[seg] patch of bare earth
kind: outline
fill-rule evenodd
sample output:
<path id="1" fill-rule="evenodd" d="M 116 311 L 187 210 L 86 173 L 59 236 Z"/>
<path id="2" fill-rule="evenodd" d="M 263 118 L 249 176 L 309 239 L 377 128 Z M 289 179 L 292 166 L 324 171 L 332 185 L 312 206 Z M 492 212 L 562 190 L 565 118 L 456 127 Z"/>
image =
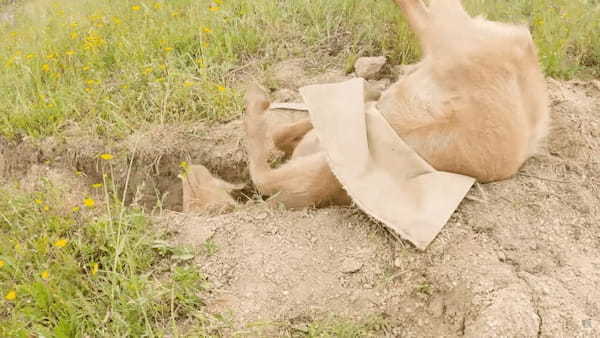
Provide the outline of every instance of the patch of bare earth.
<path id="1" fill-rule="evenodd" d="M 378 336 L 559 337 L 598 337 L 600 333 L 600 87 L 594 82 L 560 82 L 549 80 L 554 125 L 546 149 L 526 163 L 518 175 L 509 180 L 474 187 L 438 237 L 426 252 L 420 252 L 393 237 L 357 209 L 346 208 L 294 211 L 273 209 L 252 200 L 253 190 L 248 188 L 238 199 L 252 201 L 225 215 L 195 215 L 163 210 L 155 222 L 176 232 L 173 241 L 198 248 L 195 262 L 214 287 L 207 299 L 208 311 L 225 316 L 227 325 L 215 328 L 223 335 L 262 336 L 288 336 L 305 334 L 308 323 L 331 318 L 344 318 L 359 322 L 376 317 L 386 322 L 374 334 Z M 128 201 L 152 207 L 158 203 L 165 209 L 178 210 L 181 206 L 181 183 L 177 177 L 180 161 L 205 165 L 211 172 L 230 182 L 248 182 L 242 122 L 234 121 L 223 125 L 206 124 L 159 126 L 145 130 L 115 144 L 107 144 L 73 132 L 69 136 L 41 141 L 0 142 L 0 167 L 5 179 L 41 176 L 47 170 L 60 172 L 59 182 L 82 182 L 87 187 L 109 169 L 123 189 L 128 181 Z M 274 94 L 282 100 L 297 100 L 297 87 L 311 82 L 286 82 L 287 73 L 278 71 L 279 82 L 290 84 Z M 109 168 L 96 157 L 107 149 L 119 155 Z M 317 82 L 342 79 L 338 73 Z M 68 176 L 75 170 L 82 170 L 88 176 Z M 294 120 L 297 116 L 285 115 L 279 121 Z"/>
<path id="2" fill-rule="evenodd" d="M 355 209 L 337 208 L 302 211 L 273 210 L 261 205 L 246 206 L 233 213 L 217 216 L 169 214 L 162 221 L 178 231 L 177 242 L 203 248 L 196 261 L 200 269 L 208 275 L 215 288 L 208 304 L 213 312 L 227 314 L 234 324 L 224 334 L 271 335 L 291 335 L 302 332 L 303 323 L 334 317 L 348 318 L 359 321 L 375 316 L 383 317 L 388 324 L 376 334 L 383 336 L 553 337 L 558 336 L 596 337 L 600 334 L 600 90 L 591 83 L 574 81 L 563 83 L 549 80 L 554 126 L 546 148 L 540 155 L 529 160 L 517 176 L 509 180 L 475 187 L 427 252 L 419 252 L 406 243 L 395 239 Z M 206 242 L 213 249 L 206 252 Z"/>

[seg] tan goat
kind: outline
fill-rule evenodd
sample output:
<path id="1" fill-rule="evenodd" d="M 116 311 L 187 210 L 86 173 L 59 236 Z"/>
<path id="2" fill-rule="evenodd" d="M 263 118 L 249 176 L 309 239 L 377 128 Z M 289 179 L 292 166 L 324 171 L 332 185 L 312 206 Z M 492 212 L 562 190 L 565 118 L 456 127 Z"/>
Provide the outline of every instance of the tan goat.
<path id="1" fill-rule="evenodd" d="M 527 158 L 535 152 L 541 140 L 547 132 L 549 120 L 548 101 L 544 78 L 539 66 L 535 47 L 527 27 L 488 21 L 479 17 L 473 18 L 466 13 L 459 0 L 432 0 L 428 8 L 421 0 L 394 0 L 402 9 L 423 50 L 423 59 L 380 96 L 377 107 L 400 137 L 436 169 L 471 176 L 482 183 L 509 178 L 517 172 Z M 309 120 L 305 120 L 283 127 L 273 134 L 275 146 L 291 155 L 290 160 L 276 169 L 268 164 L 266 124 L 264 114 L 270 104 L 267 95 L 256 85 L 247 92 L 245 125 L 248 139 L 247 148 L 251 178 L 261 194 L 271 196 L 270 201 L 292 208 L 350 203 L 350 199 L 331 171 Z"/>

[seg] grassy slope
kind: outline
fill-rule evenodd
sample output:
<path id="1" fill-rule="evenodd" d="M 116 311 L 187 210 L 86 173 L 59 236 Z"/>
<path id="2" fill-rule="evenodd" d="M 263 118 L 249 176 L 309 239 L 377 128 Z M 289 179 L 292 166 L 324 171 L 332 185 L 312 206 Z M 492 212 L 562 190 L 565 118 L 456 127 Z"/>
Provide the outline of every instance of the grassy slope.
<path id="1" fill-rule="evenodd" d="M 358 55 L 386 54 L 396 63 L 414 61 L 418 52 L 399 12 L 391 1 L 338 0 L 288 1 L 247 0 L 228 1 L 184 0 L 162 1 L 82 0 L 32 0 L 19 14 L 16 24 L 0 26 L 0 91 L 0 134 L 11 137 L 26 135 L 41 136 L 59 133 L 67 124 L 75 122 L 95 133 L 109 137 L 123 136 L 149 122 L 185 121 L 203 119 L 220 120 L 239 114 L 241 94 L 235 88 L 235 69 L 252 61 L 262 65 L 293 56 L 309 56 L 325 52 L 350 61 Z M 600 74 L 600 38 L 600 11 L 595 1 L 545 0 L 466 0 L 471 13 L 487 13 L 490 18 L 529 23 L 535 36 L 546 72 L 555 77 L 572 77 L 583 70 Z"/>
<path id="2" fill-rule="evenodd" d="M 267 73 L 269 64 L 288 57 L 330 54 L 349 66 L 358 55 L 386 54 L 396 63 L 414 61 L 419 55 L 412 38 L 392 1 L 336 0 L 297 0 L 283 1 L 249 0 L 198 1 L 186 0 L 156 1 L 94 0 L 32 0 L 18 10 L 15 25 L 0 22 L 0 135 L 11 137 L 58 135 L 72 123 L 107 138 L 121 137 L 147 124 L 204 119 L 221 120 L 240 114 L 241 109 L 235 69 L 253 62 Z M 143 212 L 122 207 L 111 191 L 105 191 L 104 200 L 113 201 L 90 208 L 82 206 L 63 206 L 68 210 L 78 207 L 78 211 L 60 212 L 60 192 L 50 186 L 33 194 L 19 193 L 9 187 L 2 187 L 0 195 L 0 336 L 40 334 L 47 336 L 121 336 L 160 335 L 167 331 L 177 335 L 177 323 L 191 318 L 190 330 L 204 331 L 205 315 L 202 311 L 201 296 L 205 286 L 202 276 L 185 263 L 185 249 L 165 247 L 162 234 L 152 231 Z M 540 0 L 468 0 L 467 5 L 472 13 L 486 13 L 492 19 L 528 22 L 532 28 L 546 73 L 556 77 L 570 77 L 582 74 L 600 74 L 600 11 L 596 1 Z M 364 326 L 341 322 L 332 324 L 316 323 L 309 327 L 309 336 L 333 335 L 360 336 L 368 329 Z"/>

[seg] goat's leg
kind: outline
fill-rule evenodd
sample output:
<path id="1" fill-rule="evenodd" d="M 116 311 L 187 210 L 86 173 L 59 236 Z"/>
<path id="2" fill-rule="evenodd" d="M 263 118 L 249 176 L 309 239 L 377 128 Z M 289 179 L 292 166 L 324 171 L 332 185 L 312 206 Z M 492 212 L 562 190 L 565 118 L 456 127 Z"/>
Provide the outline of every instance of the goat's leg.
<path id="1" fill-rule="evenodd" d="M 424 49 L 428 40 L 427 36 L 430 18 L 430 14 L 428 9 L 425 5 L 422 0 L 394 0 L 402 9 L 411 29 L 415 32 Z"/>
<path id="2" fill-rule="evenodd" d="M 313 127 L 312 122 L 308 119 L 305 119 L 289 124 L 284 125 L 280 127 L 273 132 L 273 140 L 275 147 L 284 152 L 287 156 L 291 155 L 298 144 L 302 139 Z"/>
<path id="3" fill-rule="evenodd" d="M 266 132 L 267 128 L 263 113 L 268 109 L 269 101 L 265 93 L 257 86 L 252 86 L 246 96 L 246 111 L 245 124 L 247 136 L 247 149 L 250 175 L 253 182 L 260 193 L 271 197 L 270 203 L 280 203 L 291 208 L 298 208 L 323 205 L 328 203 L 345 204 L 351 202 L 330 169 L 323 153 L 318 153 L 298 159 L 294 159 L 275 169 L 271 168 L 268 162 L 268 152 L 266 144 L 267 138 Z"/>
<path id="4" fill-rule="evenodd" d="M 269 100 L 265 92 L 256 85 L 252 85 L 248 90 L 246 94 L 246 115 L 244 120 L 247 137 L 246 146 L 250 174 L 253 180 L 258 177 L 263 176 L 271 170 L 268 160 L 269 155 L 266 142 L 267 127 L 264 115 L 270 104 Z"/>
<path id="5" fill-rule="evenodd" d="M 292 159 L 281 166 L 272 170 L 266 174 L 256 178 L 255 184 L 259 192 L 270 197 L 268 201 L 271 204 L 282 204 L 288 208 L 320 207 L 327 205 L 345 205 L 350 204 L 351 200 L 343 189 L 341 185 L 330 169 L 326 159 L 324 153 L 315 153 L 315 154 L 299 158 Z"/>

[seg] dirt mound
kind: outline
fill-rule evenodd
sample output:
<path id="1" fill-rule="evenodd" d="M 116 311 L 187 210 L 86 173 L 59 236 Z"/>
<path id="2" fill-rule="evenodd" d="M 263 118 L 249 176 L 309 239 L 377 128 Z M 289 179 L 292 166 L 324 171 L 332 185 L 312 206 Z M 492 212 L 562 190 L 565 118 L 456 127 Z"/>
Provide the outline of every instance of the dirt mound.
<path id="1" fill-rule="evenodd" d="M 592 337 L 600 335 L 600 221 L 600 114 L 600 91 L 590 83 L 550 81 L 554 126 L 545 151 L 529 160 L 517 176 L 509 180 L 475 187 L 430 248 L 424 253 L 416 251 L 408 244 L 394 239 L 357 210 L 338 208 L 303 211 L 280 211 L 257 205 L 244 207 L 231 214 L 216 216 L 171 214 L 160 222 L 179 232 L 177 241 L 199 247 L 198 265 L 216 288 L 208 306 L 215 312 L 228 313 L 235 325 L 227 334 L 292 335 L 300 324 L 333 316 L 361 320 L 374 315 L 385 319 L 387 324 L 376 334 L 392 336 L 456 336 L 485 337 L 508 336 L 567 336 Z"/>

